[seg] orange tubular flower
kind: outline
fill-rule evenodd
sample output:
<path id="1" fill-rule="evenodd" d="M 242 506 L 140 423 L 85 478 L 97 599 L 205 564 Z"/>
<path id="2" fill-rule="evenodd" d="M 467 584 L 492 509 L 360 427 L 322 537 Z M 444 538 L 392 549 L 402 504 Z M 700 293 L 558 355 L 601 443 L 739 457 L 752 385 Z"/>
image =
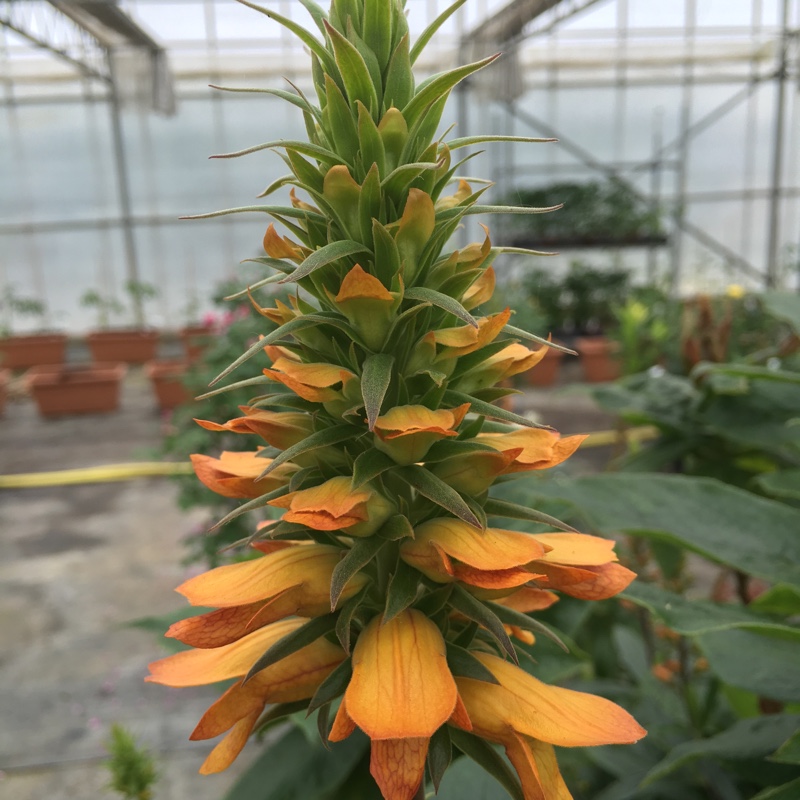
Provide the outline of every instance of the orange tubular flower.
<path id="1" fill-rule="evenodd" d="M 320 363 L 303 363 L 284 356 L 280 356 L 274 361 L 272 369 L 264 369 L 263 373 L 272 379 L 283 384 L 302 398 L 311 402 L 338 405 L 344 400 L 348 384 L 354 381 L 358 386 L 358 379 L 351 371 L 337 365 Z M 339 413 L 347 409 L 357 398 L 357 388 L 355 394 L 346 400 Z"/>
<path id="2" fill-rule="evenodd" d="M 465 355 L 480 349 L 495 339 L 509 321 L 511 313 L 508 308 L 503 311 L 488 317 L 478 319 L 478 328 L 468 325 L 436 330 L 433 335 L 436 343 L 441 349 L 437 361 L 448 360 Z"/>
<path id="3" fill-rule="evenodd" d="M 468 311 L 490 300 L 495 290 L 496 277 L 494 269 L 490 266 L 481 275 L 470 287 L 464 294 L 462 300 L 462 304 Z"/>
<path id="4" fill-rule="evenodd" d="M 425 522 L 415 528 L 414 539 L 405 539 L 400 547 L 401 558 L 431 579 L 441 583 L 461 581 L 472 586 L 488 589 L 507 589 L 523 585 L 538 576 L 527 564 L 545 555 L 547 547 L 527 534 L 493 528 L 480 532 L 460 520 L 449 518 L 440 518 Z"/>
<path id="5" fill-rule="evenodd" d="M 573 454 L 587 437 L 586 435 L 576 435 L 560 438 L 559 432 L 538 428 L 523 428 L 505 433 L 481 433 L 474 439 L 476 443 L 487 445 L 501 452 L 517 451 L 512 461 L 502 474 L 551 468 L 563 462 Z"/>
<path id="6" fill-rule="evenodd" d="M 360 635 L 352 656 L 353 673 L 330 734 L 331 742 L 347 738 L 357 726 L 372 739 L 370 770 L 386 800 L 412 800 L 423 778 L 429 740 L 436 730 L 452 718 L 459 706 L 455 681 L 447 665 L 444 640 L 438 628 L 419 611 L 408 609 L 386 623 L 376 616 Z M 469 723 L 461 713 L 462 724 L 469 728 Z"/>
<path id="7" fill-rule="evenodd" d="M 333 571 L 340 560 L 342 551 L 337 547 L 316 544 L 275 542 L 256 546 L 267 551 L 263 557 L 217 568 L 188 580 L 176 589 L 194 605 L 210 606 L 219 610 L 182 620 L 172 625 L 166 635 L 198 648 L 216 648 L 234 641 L 269 623 L 293 615 L 312 617 L 330 612 L 330 584 Z M 349 581 L 339 600 L 340 604 L 358 592 L 367 581 L 360 572 Z"/>
<path id="8" fill-rule="evenodd" d="M 200 426 L 210 431 L 226 431 L 243 434 L 257 434 L 271 446 L 284 450 L 307 437 L 313 430 L 312 420 L 308 415 L 300 412 L 277 412 L 245 406 L 239 406 L 244 416 L 232 419 L 223 424 L 205 420 L 194 419 Z"/>
<path id="9" fill-rule="evenodd" d="M 469 393 L 493 385 L 505 379 L 524 372 L 538 364 L 546 354 L 549 346 L 545 345 L 533 352 L 522 344 L 511 344 L 488 358 L 461 378 L 458 382 L 457 390 Z"/>
<path id="10" fill-rule="evenodd" d="M 212 738 L 230 730 L 229 734 L 211 752 L 199 771 L 205 774 L 221 771 L 228 767 L 242 749 L 266 703 L 286 702 L 310 698 L 322 682 L 347 656 L 341 648 L 322 638 L 259 672 L 246 684 L 239 680 L 207 710 L 192 735 L 192 739 Z M 147 681 L 178 687 L 203 685 L 246 675 L 263 653 L 285 636 L 299 628 L 306 621 L 300 618 L 275 623 L 260 629 L 230 644 L 212 649 L 184 651 L 152 663 Z"/>
<path id="11" fill-rule="evenodd" d="M 190 456 L 194 470 L 198 478 L 211 490 L 226 497 L 242 499 L 259 497 L 287 484 L 293 474 L 297 471 L 298 467 L 288 462 L 280 465 L 262 480 L 256 480 L 272 461 L 272 459 L 260 457 L 257 452 L 233 452 L 223 451 L 218 459 L 203 454 L 194 454 Z"/>
<path id="12" fill-rule="evenodd" d="M 464 404 L 452 409 L 442 409 L 433 411 L 424 406 L 416 405 L 397 406 L 378 418 L 374 427 L 375 438 L 375 447 L 392 457 L 396 463 L 404 465 L 413 464 L 422 460 L 433 443 L 443 438 L 457 436 L 456 429 L 461 423 L 469 408 L 469 404 Z"/>
<path id="13" fill-rule="evenodd" d="M 544 557 L 531 562 L 528 566 L 531 570 L 545 574 L 546 578 L 537 582 L 580 599 L 591 600 L 607 599 L 624 590 L 636 577 L 635 573 L 620 565 L 613 550 L 614 542 L 605 538 L 573 533 L 546 533 L 531 536 L 549 549 Z"/>
<path id="14" fill-rule="evenodd" d="M 567 747 L 634 743 L 646 733 L 627 712 L 612 702 L 597 696 L 545 684 L 518 667 L 493 655 L 475 652 L 475 657 L 500 681 L 497 685 L 466 678 L 456 678 L 459 693 L 467 710 L 475 734 L 504 745 L 507 753 L 521 780 L 526 800 L 567 800 L 571 797 L 560 775 L 552 750 L 552 745 Z"/>
<path id="15" fill-rule="evenodd" d="M 350 477 L 340 476 L 331 479 L 315 487 L 290 493 L 270 501 L 270 505 L 287 509 L 282 520 L 304 525 L 315 530 L 330 531 L 346 529 L 348 535 L 359 536 L 368 536 L 376 532 L 396 510 L 394 504 L 369 487 L 352 490 Z"/>
<path id="16" fill-rule="evenodd" d="M 280 259 L 288 259 L 293 261 L 299 263 L 311 252 L 306 248 L 286 237 L 282 237 L 276 230 L 274 224 L 270 223 L 264 236 L 263 241 L 263 245 L 264 249 L 270 257 Z"/>

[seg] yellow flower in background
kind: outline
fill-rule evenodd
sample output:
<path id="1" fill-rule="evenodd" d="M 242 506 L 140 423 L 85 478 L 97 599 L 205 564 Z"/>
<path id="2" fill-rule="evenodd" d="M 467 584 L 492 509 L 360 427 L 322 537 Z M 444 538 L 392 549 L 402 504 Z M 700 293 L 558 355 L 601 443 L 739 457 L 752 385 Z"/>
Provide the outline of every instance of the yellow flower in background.
<path id="1" fill-rule="evenodd" d="M 747 293 L 746 289 L 742 286 L 738 284 L 731 284 L 727 286 L 725 295 L 732 299 L 740 299 L 746 295 Z"/>

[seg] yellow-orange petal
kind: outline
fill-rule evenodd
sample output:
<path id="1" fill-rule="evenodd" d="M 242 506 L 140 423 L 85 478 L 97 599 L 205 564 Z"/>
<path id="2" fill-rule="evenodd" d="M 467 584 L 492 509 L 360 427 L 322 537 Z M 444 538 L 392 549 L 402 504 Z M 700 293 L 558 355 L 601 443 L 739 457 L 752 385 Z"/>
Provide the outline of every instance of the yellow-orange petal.
<path id="1" fill-rule="evenodd" d="M 502 570 L 525 565 L 543 556 L 545 552 L 543 545 L 530 535 L 497 528 L 488 528 L 482 533 L 461 520 L 450 518 L 437 518 L 423 523 L 415 528 L 415 538 L 404 541 L 400 551 L 410 552 L 431 545 L 436 544 L 451 557 L 475 568 L 489 570 Z"/>
<path id="2" fill-rule="evenodd" d="M 339 292 L 335 298 L 335 302 L 340 303 L 348 300 L 365 298 L 393 303 L 396 299 L 384 286 L 379 279 L 363 270 L 361 266 L 357 264 L 344 276 Z"/>
<path id="3" fill-rule="evenodd" d="M 518 667 L 495 656 L 479 652 L 472 653 L 500 682 L 500 686 L 466 678 L 457 678 L 458 688 L 476 732 L 480 735 L 484 732 L 491 738 L 504 737 L 510 728 L 522 734 L 548 743 L 566 747 L 633 743 L 647 734 L 627 711 L 610 701 L 594 695 L 545 684 Z"/>
<path id="4" fill-rule="evenodd" d="M 375 493 L 370 489 L 353 490 L 351 478 L 344 476 L 337 476 L 311 488 L 290 493 L 269 502 L 273 506 L 288 509 L 282 518 L 286 521 L 303 524 L 316 530 L 337 530 L 355 525 L 370 518 L 367 503 Z"/>
<path id="5" fill-rule="evenodd" d="M 380 617 L 374 618 L 361 633 L 353 652 L 353 675 L 345 694 L 348 714 L 371 739 L 388 739 L 430 737 L 452 714 L 456 704 L 456 684 L 447 665 L 444 640 L 438 628 L 419 611 L 411 609 L 403 612 L 383 625 Z"/>
<path id="6" fill-rule="evenodd" d="M 519 587 L 540 576 L 522 568 L 513 568 L 497 570 L 484 570 L 453 561 L 452 568 L 453 576 L 457 580 L 482 589 L 498 590 Z"/>
<path id="7" fill-rule="evenodd" d="M 495 599 L 495 602 L 524 613 L 546 609 L 559 600 L 558 595 L 551 591 L 529 587 L 522 587 L 504 598 Z"/>
<path id="8" fill-rule="evenodd" d="M 476 436 L 475 442 L 487 445 L 500 451 L 519 449 L 512 464 L 508 469 L 509 473 L 532 470 L 546 469 L 560 464 L 572 455 L 587 437 L 583 435 L 575 435 L 561 438 L 557 432 L 544 429 L 527 428 L 503 433 L 483 433 Z"/>
<path id="9" fill-rule="evenodd" d="M 576 598 L 588 600 L 598 600 L 610 598 L 622 591 L 637 577 L 635 573 L 619 564 L 614 562 L 597 566 L 571 567 L 539 561 L 535 565 L 538 570 L 547 576 L 546 585 Z"/>
<path id="10" fill-rule="evenodd" d="M 177 687 L 204 685 L 245 675 L 260 656 L 275 643 L 304 624 L 305 620 L 299 618 L 277 622 L 260 629 L 228 645 L 213 649 L 195 649 L 180 652 L 154 662 L 149 665 L 151 674 L 144 679 L 147 681 Z"/>
<path id="11" fill-rule="evenodd" d="M 413 800 L 424 776 L 425 764 L 428 748 L 429 738 L 410 738 L 375 740 L 371 742 L 370 772 L 378 785 L 385 800 Z"/>
<path id="12" fill-rule="evenodd" d="M 324 582 L 328 580 L 341 555 L 341 549 L 332 546 L 312 544 L 281 549 L 257 559 L 218 567 L 188 580 L 175 590 L 185 596 L 191 604 L 222 608 L 249 604 L 272 597 L 287 589 L 304 583 L 312 577 L 315 581 Z"/>
<path id="13" fill-rule="evenodd" d="M 384 439 L 392 439 L 421 432 L 435 433 L 444 436 L 457 436 L 455 429 L 460 424 L 471 405 L 467 403 L 452 409 L 432 410 L 420 405 L 397 406 L 377 418 L 375 426 L 376 433 Z"/>
<path id="14" fill-rule="evenodd" d="M 618 560 L 614 550 L 615 544 L 613 540 L 585 534 L 564 532 L 566 533 L 555 533 L 533 534 L 532 536 L 548 549 L 542 560 L 547 563 L 552 563 L 570 566 L 597 566 Z"/>
<path id="15" fill-rule="evenodd" d="M 231 765 L 244 747 L 261 712 L 260 709 L 241 719 L 224 739 L 217 744 L 205 760 L 199 771 L 202 775 L 214 774 L 225 770 Z"/>
<path id="16" fill-rule="evenodd" d="M 328 738 L 332 742 L 342 741 L 351 735 L 356 730 L 356 725 L 347 712 L 346 703 L 346 697 L 343 697 L 336 715 Z"/>

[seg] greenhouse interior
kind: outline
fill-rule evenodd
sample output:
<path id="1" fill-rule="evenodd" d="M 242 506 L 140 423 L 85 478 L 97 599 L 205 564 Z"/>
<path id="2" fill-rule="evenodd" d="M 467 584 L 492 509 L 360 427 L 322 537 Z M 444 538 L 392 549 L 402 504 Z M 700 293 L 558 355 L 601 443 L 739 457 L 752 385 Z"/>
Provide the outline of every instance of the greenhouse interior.
<path id="1" fill-rule="evenodd" d="M 11 800 L 570 800 L 797 800 L 800 796 L 800 0 L 0 0 L 0 713 L 0 798 Z"/>

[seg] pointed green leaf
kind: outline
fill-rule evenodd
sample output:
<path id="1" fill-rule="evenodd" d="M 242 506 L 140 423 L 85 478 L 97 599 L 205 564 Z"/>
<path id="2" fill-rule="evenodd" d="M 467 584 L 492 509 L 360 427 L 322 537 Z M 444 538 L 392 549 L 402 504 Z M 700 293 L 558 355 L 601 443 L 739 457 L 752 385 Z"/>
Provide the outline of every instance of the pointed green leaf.
<path id="1" fill-rule="evenodd" d="M 364 168 L 368 170 L 373 164 L 377 165 L 379 177 L 385 172 L 385 152 L 383 140 L 377 127 L 368 110 L 359 100 L 357 104 L 358 112 L 358 121 L 357 126 L 361 158 Z"/>
<path id="2" fill-rule="evenodd" d="M 392 39 L 392 3 L 388 0 L 364 0 L 363 38 L 365 43 L 373 52 L 382 71 L 386 66 L 390 56 L 390 50 Z"/>
<path id="3" fill-rule="evenodd" d="M 525 800 L 518 778 L 509 765 L 491 745 L 481 738 L 456 728 L 449 726 L 451 741 L 458 749 L 474 761 L 500 783 L 513 800 Z"/>
<path id="4" fill-rule="evenodd" d="M 396 466 L 395 462 L 386 454 L 373 448 L 362 453 L 355 459 L 353 471 L 352 488 L 356 490 L 385 471 Z"/>
<path id="5" fill-rule="evenodd" d="M 388 354 L 382 353 L 369 356 L 365 361 L 361 381 L 361 390 L 367 415 L 369 431 L 373 429 L 377 419 L 387 390 L 391 381 L 394 364 L 394 357 Z"/>
<path id="6" fill-rule="evenodd" d="M 565 652 L 569 653 L 569 648 L 552 630 L 542 623 L 526 614 L 520 612 L 507 606 L 489 601 L 485 601 L 485 606 L 499 618 L 504 624 L 518 627 L 524 630 L 535 631 L 544 635 L 560 647 Z"/>
<path id="7" fill-rule="evenodd" d="M 276 89 L 264 88 L 238 87 L 231 87 L 209 84 L 210 88 L 233 93 L 254 93 L 270 95 L 281 99 L 297 107 L 303 111 L 312 114 L 318 122 L 321 122 L 321 113 L 319 109 L 308 102 L 304 95 Z"/>
<path id="8" fill-rule="evenodd" d="M 456 0 L 441 13 L 425 28 L 416 41 L 411 51 L 410 63 L 414 64 L 428 43 L 439 29 L 467 0 Z"/>
<path id="9" fill-rule="evenodd" d="M 413 287 L 405 291 L 404 299 L 408 299 L 431 304 L 440 308 L 455 316 L 473 327 L 478 328 L 477 321 L 463 307 L 463 306 L 451 297 L 434 290 L 423 287 Z"/>
<path id="10" fill-rule="evenodd" d="M 364 59 L 356 47 L 331 25 L 326 23 L 326 28 L 333 46 L 335 59 L 352 109 L 356 111 L 356 101 L 361 101 L 370 111 L 373 116 L 378 113 L 379 105 L 376 90 Z"/>
<path id="11" fill-rule="evenodd" d="M 483 529 L 478 519 L 458 492 L 428 470 L 418 465 L 412 465 L 397 469 L 395 474 L 415 489 L 421 494 L 446 510 L 479 530 Z"/>
<path id="12" fill-rule="evenodd" d="M 264 507 L 269 504 L 270 500 L 276 499 L 288 493 L 288 487 L 284 486 L 279 488 L 274 491 L 248 501 L 227 514 L 212 526 L 209 530 L 213 532 L 239 516 L 252 510 Z"/>
<path id="13" fill-rule="evenodd" d="M 515 136 L 503 135 L 478 135 L 474 136 L 462 137 L 447 141 L 447 144 L 451 151 L 464 147 L 468 147 L 476 144 L 489 143 L 495 142 L 496 143 L 504 142 L 509 143 L 546 143 L 557 142 L 558 140 L 554 138 L 539 138 Z"/>
<path id="14" fill-rule="evenodd" d="M 374 220 L 372 229 L 374 246 L 376 276 L 386 286 L 391 285 L 393 278 L 401 271 L 401 260 L 399 251 L 393 237 L 378 220 Z"/>
<path id="15" fill-rule="evenodd" d="M 258 477 L 257 481 L 262 479 L 272 472 L 275 468 L 299 455 L 318 449 L 351 440 L 360 433 L 359 429 L 350 425 L 337 425 L 313 433 L 280 453 L 272 461 Z"/>
<path id="16" fill-rule="evenodd" d="M 445 99 L 452 88 L 465 78 L 492 63 L 500 54 L 496 54 L 477 62 L 459 67 L 450 71 L 439 74 L 420 86 L 413 98 L 402 110 L 403 115 L 410 127 L 418 120 L 432 102 L 437 102 Z"/>
<path id="17" fill-rule="evenodd" d="M 343 649 L 348 655 L 350 654 L 351 626 L 356 611 L 367 595 L 370 586 L 366 586 L 355 595 L 344 603 L 339 613 L 335 629 L 336 635 Z"/>
<path id="18" fill-rule="evenodd" d="M 427 766 L 435 791 L 438 792 L 441 781 L 452 760 L 452 749 L 448 727 L 444 724 L 434 733 L 430 740 L 427 758 Z"/>
<path id="19" fill-rule="evenodd" d="M 330 702 L 343 694 L 349 683 L 352 673 L 352 660 L 348 658 L 332 671 L 324 681 L 319 686 L 308 705 L 307 713 L 309 715 L 322 706 Z"/>
<path id="20" fill-rule="evenodd" d="M 337 613 L 333 613 L 314 618 L 297 629 L 283 637 L 270 647 L 254 664 L 248 672 L 243 681 L 245 684 L 261 671 L 307 646 L 326 634 L 334 631 L 337 617 Z"/>
<path id="21" fill-rule="evenodd" d="M 365 243 L 372 243 L 373 237 L 373 220 L 380 217 L 383 198 L 381 193 L 379 169 L 377 164 L 373 162 L 362 185 L 359 200 L 359 216 L 361 240 Z"/>
<path id="22" fill-rule="evenodd" d="M 363 538 L 356 538 L 344 558 L 337 564 L 332 573 L 330 590 L 331 608 L 335 609 L 343 591 L 349 581 L 375 557 L 380 549 L 386 545 L 387 541 L 377 536 L 370 536 Z"/>
<path id="23" fill-rule="evenodd" d="M 473 620 L 486 629 L 493 636 L 515 663 L 519 663 L 515 649 L 506 632 L 503 623 L 493 611 L 484 603 L 474 597 L 460 586 L 454 585 L 450 600 L 450 605 L 469 619 Z"/>
<path id="24" fill-rule="evenodd" d="M 280 283 L 295 282 L 305 277 L 320 268 L 343 258 L 359 253 L 366 253 L 370 252 L 361 244 L 351 240 L 337 240 L 313 252 L 299 265 L 295 271 L 283 279 Z"/>
<path id="25" fill-rule="evenodd" d="M 484 510 L 488 515 L 502 517 L 510 519 L 517 519 L 545 524 L 566 532 L 579 533 L 576 529 L 556 518 L 535 509 L 530 509 L 517 504 L 502 500 L 491 498 L 484 505 Z"/>
<path id="26" fill-rule="evenodd" d="M 396 568 L 390 579 L 383 621 L 388 622 L 415 602 L 421 577 L 420 573 L 402 560 L 398 560 Z"/>
<path id="27" fill-rule="evenodd" d="M 447 662 L 451 672 L 456 677 L 465 677 L 493 684 L 500 685 L 498 681 L 491 671 L 467 649 L 449 642 L 446 644 L 447 650 Z"/>
<path id="28" fill-rule="evenodd" d="M 350 165 L 332 150 L 305 141 L 293 140 L 277 140 L 255 145 L 235 152 L 211 155 L 210 159 L 232 159 L 269 149 L 283 148 L 287 150 L 292 150 L 330 165 Z"/>
<path id="29" fill-rule="evenodd" d="M 445 394 L 445 401 L 455 406 L 470 402 L 470 411 L 488 417 L 528 427 L 552 430 L 549 426 L 536 423 L 529 419 L 505 410 L 458 391 L 448 390 Z"/>
<path id="30" fill-rule="evenodd" d="M 409 38 L 406 34 L 400 40 L 391 56 L 385 82 L 383 107 L 385 111 L 392 107 L 403 108 L 410 102 L 414 93 L 414 81 L 409 54 Z"/>
<path id="31" fill-rule="evenodd" d="M 396 541 L 405 538 L 414 538 L 414 533 L 413 528 L 406 516 L 398 514 L 391 517 L 381 528 L 376 535 L 388 541 Z"/>
<path id="32" fill-rule="evenodd" d="M 510 334 L 518 338 L 538 343 L 568 354 L 578 356 L 577 352 L 567 347 L 535 335 L 516 327 L 507 324 L 503 329 L 503 332 Z"/>
<path id="33" fill-rule="evenodd" d="M 359 138 L 353 111 L 336 83 L 330 76 L 326 75 L 325 79 L 327 103 L 324 111 L 325 131 L 329 138 L 333 140 L 336 150 L 348 163 L 353 164 L 356 156 L 359 152 Z"/>
<path id="34" fill-rule="evenodd" d="M 270 379 L 263 375 L 246 379 L 230 384 L 218 388 L 200 395 L 195 398 L 197 400 L 202 400 L 230 391 L 235 391 L 242 388 L 270 383 Z"/>
<path id="35" fill-rule="evenodd" d="M 313 0 L 298 0 L 304 6 L 322 34 L 325 35 L 325 30 L 324 23 L 328 18 L 324 10 Z"/>

